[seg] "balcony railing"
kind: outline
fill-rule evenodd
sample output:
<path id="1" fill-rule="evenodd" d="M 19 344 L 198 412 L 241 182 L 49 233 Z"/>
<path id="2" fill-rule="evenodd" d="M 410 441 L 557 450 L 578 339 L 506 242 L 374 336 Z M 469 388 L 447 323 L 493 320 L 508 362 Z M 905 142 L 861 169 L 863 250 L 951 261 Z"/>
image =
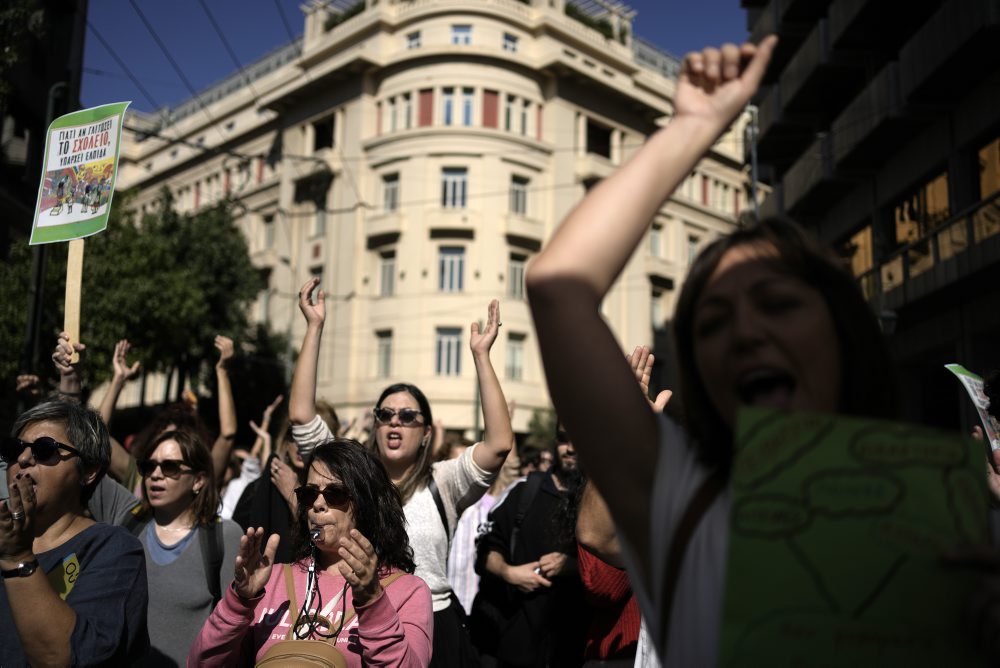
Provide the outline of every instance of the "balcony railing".
<path id="1" fill-rule="evenodd" d="M 882 294 L 887 294 L 908 284 L 908 282 L 942 263 L 962 255 L 983 242 L 1000 234 L 1000 191 L 947 220 L 926 234 L 888 255 L 882 264 L 859 275 L 858 280 L 867 299 L 871 300 Z"/>

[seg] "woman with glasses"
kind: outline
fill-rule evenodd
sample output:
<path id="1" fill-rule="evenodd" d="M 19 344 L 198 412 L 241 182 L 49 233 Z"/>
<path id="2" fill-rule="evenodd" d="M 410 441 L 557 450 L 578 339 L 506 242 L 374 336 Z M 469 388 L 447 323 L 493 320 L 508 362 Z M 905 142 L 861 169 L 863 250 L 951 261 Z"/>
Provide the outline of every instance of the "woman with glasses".
<path id="1" fill-rule="evenodd" d="M 0 503 L 0 639 L 0 666 L 45 665 L 131 665 L 141 661 L 149 645 L 146 625 L 147 589 L 145 566 L 140 544 L 122 528 L 96 523 L 84 514 L 88 500 L 110 464 L 109 434 L 97 413 L 73 403 L 56 401 L 37 405 L 20 416 L 0 448 L 0 456 L 6 464 L 10 498 Z"/>
<path id="2" fill-rule="evenodd" d="M 403 383 L 390 385 L 380 395 L 374 409 L 375 423 L 370 445 L 401 494 L 417 573 L 432 589 L 434 613 L 434 666 L 462 666 L 478 660 L 465 625 L 464 611 L 451 590 L 447 577 L 449 545 L 462 512 L 482 497 L 501 468 L 514 442 L 507 404 L 489 356 L 500 327 L 499 303 L 495 300 L 489 304 L 487 324 L 481 329 L 477 322 L 471 325 L 470 344 L 477 374 L 485 428 L 485 439 L 469 448 L 457 459 L 433 463 L 433 418 L 429 402 L 419 387 Z M 293 378 L 288 414 L 296 441 L 306 450 L 333 437 L 315 414 L 316 370 L 325 316 L 325 294 L 319 289 L 314 303 L 311 297 L 320 280 L 315 277 L 300 288 L 299 306 L 308 324 Z"/>
<path id="3" fill-rule="evenodd" d="M 141 523 L 134 529 L 145 549 L 150 594 L 149 618 L 156 621 L 150 625 L 151 652 L 146 665 L 183 666 L 191 645 L 224 589 L 233 580 L 233 563 L 243 532 L 235 522 L 217 518 L 219 499 L 211 456 L 207 446 L 194 434 L 184 431 L 167 431 L 136 453 L 137 468 L 142 478 L 142 500 L 135 512 Z"/>
<path id="4" fill-rule="evenodd" d="M 316 447 L 309 462 L 306 483 L 295 490 L 298 512 L 292 537 L 296 562 L 273 567 L 279 535 L 266 536 L 261 528 L 247 530 L 235 562 L 235 580 L 204 625 L 188 657 L 189 665 L 206 666 L 250 665 L 268 658 L 280 666 L 282 653 L 305 651 L 306 645 L 295 646 L 295 640 L 321 641 L 334 646 L 349 667 L 366 665 L 422 667 L 430 662 L 433 619 L 429 587 L 412 573 L 415 569 L 399 494 L 378 459 L 356 440 L 337 438 Z"/>

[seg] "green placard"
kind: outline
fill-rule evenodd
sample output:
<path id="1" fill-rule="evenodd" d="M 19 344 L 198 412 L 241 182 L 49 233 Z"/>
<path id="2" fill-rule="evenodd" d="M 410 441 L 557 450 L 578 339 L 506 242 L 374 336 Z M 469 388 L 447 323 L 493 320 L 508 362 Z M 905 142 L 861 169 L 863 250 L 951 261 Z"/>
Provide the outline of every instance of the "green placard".
<path id="1" fill-rule="evenodd" d="M 720 661 L 721 666 L 983 665 L 961 620 L 975 580 L 971 573 L 946 567 L 940 560 L 942 553 L 959 545 L 984 544 L 989 540 L 989 495 L 985 484 L 982 446 L 960 436 L 903 424 L 812 414 L 791 414 L 749 409 L 739 414 L 733 475 L 730 547 Z"/>
<path id="2" fill-rule="evenodd" d="M 70 113 L 54 120 L 48 130 L 43 164 L 44 168 L 38 194 L 30 244 L 58 242 L 81 238 L 103 231 L 106 227 L 116 180 L 124 113 L 130 102 L 123 102 L 95 107 Z"/>

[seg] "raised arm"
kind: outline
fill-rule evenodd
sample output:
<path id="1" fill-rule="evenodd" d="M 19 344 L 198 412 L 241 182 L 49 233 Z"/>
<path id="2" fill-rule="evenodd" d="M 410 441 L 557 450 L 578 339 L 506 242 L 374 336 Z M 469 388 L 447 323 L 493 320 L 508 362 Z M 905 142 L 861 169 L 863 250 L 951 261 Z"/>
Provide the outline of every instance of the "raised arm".
<path id="1" fill-rule="evenodd" d="M 655 415 L 634 380 L 628 365 L 623 364 L 619 345 L 599 312 L 600 304 L 643 237 L 652 218 L 679 183 L 746 104 L 760 82 L 776 40 L 770 36 L 759 47 L 726 45 L 721 50 L 711 49 L 686 56 L 674 95 L 675 116 L 668 126 L 652 136 L 630 160 L 591 191 L 570 214 L 529 268 L 525 280 L 551 397 L 598 489 L 603 495 L 618 526 L 635 549 L 642 568 L 648 575 L 649 509 L 657 457 L 657 425 Z"/>
<path id="2" fill-rule="evenodd" d="M 220 429 L 219 434 L 212 448 L 212 457 L 214 469 L 218 480 L 222 480 L 228 465 L 229 457 L 237 434 L 237 421 L 235 404 L 227 367 L 234 354 L 234 347 L 232 339 L 218 334 L 213 342 L 219 353 L 219 357 L 215 365 L 217 384 L 217 392 Z"/>
<path id="3" fill-rule="evenodd" d="M 514 436 L 507 404 L 501 387 L 490 358 L 490 350 L 497 337 L 501 323 L 498 300 L 492 300 L 488 308 L 488 318 L 485 326 L 481 332 L 477 321 L 471 324 L 470 344 L 477 373 L 484 421 L 485 438 L 473 453 L 475 463 L 484 470 L 492 472 L 499 471 L 514 444 Z"/>
<path id="4" fill-rule="evenodd" d="M 307 325 L 300 352 L 295 365 L 289 402 L 289 421 L 294 425 L 306 424 L 316 416 L 316 380 L 319 351 L 325 319 L 325 294 L 323 290 L 318 290 L 314 304 L 310 295 L 319 286 L 320 278 L 312 278 L 303 285 L 299 292 L 299 307 L 305 318 Z"/>
<path id="5" fill-rule="evenodd" d="M 116 343 L 112 359 L 113 367 L 113 375 L 100 405 L 100 414 L 105 424 L 109 425 L 121 391 L 127 381 L 134 377 L 140 369 L 140 361 L 135 361 L 130 367 L 127 363 L 126 359 L 131 347 L 127 340 L 123 339 Z M 126 480 L 131 456 L 117 440 L 112 438 L 110 473 L 116 480 Z"/>

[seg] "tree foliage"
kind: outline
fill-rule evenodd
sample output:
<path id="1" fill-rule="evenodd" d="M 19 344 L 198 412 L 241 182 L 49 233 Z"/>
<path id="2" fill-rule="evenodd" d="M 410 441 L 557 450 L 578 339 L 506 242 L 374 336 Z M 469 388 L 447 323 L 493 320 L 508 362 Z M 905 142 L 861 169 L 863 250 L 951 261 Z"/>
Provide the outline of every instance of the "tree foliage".
<path id="1" fill-rule="evenodd" d="M 164 189 L 155 211 L 138 219 L 128 208 L 129 195 L 117 194 L 107 231 L 86 239 L 81 300 L 81 340 L 87 344 L 87 366 L 92 386 L 110 377 L 111 358 L 116 340 L 128 338 L 145 371 L 180 371 L 184 378 L 197 379 L 202 362 L 216 359 L 214 336 L 222 333 L 239 342 L 248 335 L 247 309 L 261 287 L 260 273 L 252 266 L 245 239 L 233 219 L 231 202 L 224 202 L 189 215 L 175 211 L 170 193 Z M 5 347 L 0 369 L 6 381 L 0 393 L 10 394 L 16 373 L 30 371 L 44 377 L 53 375 L 49 367 L 31 370 L 19 368 L 27 317 L 31 254 L 24 242 L 13 244 L 9 260 L 0 269 L 0 343 Z M 43 352 L 51 349 L 62 322 L 66 250 L 64 244 L 50 244 L 40 348 Z"/>

